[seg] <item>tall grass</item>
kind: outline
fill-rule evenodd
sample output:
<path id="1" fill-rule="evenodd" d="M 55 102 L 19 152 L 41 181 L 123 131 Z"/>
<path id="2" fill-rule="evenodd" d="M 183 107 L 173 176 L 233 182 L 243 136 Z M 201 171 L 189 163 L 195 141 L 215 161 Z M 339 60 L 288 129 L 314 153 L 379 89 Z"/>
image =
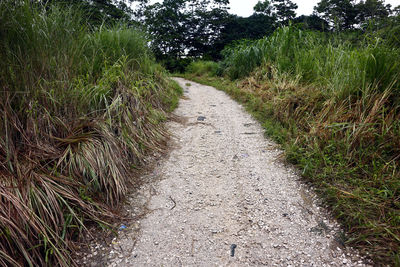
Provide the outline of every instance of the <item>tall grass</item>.
<path id="1" fill-rule="evenodd" d="M 347 231 L 346 243 L 355 246 L 375 259 L 378 265 L 386 263 L 393 265 L 400 265 L 400 161 L 400 51 L 378 39 L 367 40 L 356 48 L 334 37 L 330 38 L 321 33 L 305 32 L 289 27 L 278 29 L 271 37 L 225 50 L 225 58 L 221 65 L 229 79 L 235 83 L 215 79 L 212 75 L 201 76 L 191 74 L 187 76 L 218 85 L 244 104 L 264 125 L 268 133 L 285 147 L 288 160 L 300 167 L 305 178 L 313 183 L 345 227 Z"/>
<path id="2" fill-rule="evenodd" d="M 194 61 L 189 64 L 186 69 L 187 72 L 200 76 L 208 74 L 209 75 L 214 76 L 222 74 L 222 70 L 219 67 L 218 63 L 210 61 Z"/>
<path id="3" fill-rule="evenodd" d="M 312 83 L 324 90 L 329 94 L 334 94 L 344 98 L 350 95 L 358 95 L 371 86 L 383 90 L 391 86 L 398 89 L 399 83 L 400 55 L 398 49 L 385 45 L 381 39 L 368 40 L 362 48 L 354 49 L 351 44 L 343 42 L 338 38 L 327 38 L 326 33 L 312 32 L 305 32 L 292 27 L 286 27 L 277 30 L 272 36 L 256 41 L 251 44 L 246 43 L 233 48 L 229 48 L 224 51 L 225 58 L 222 64 L 227 68 L 226 72 L 231 79 L 243 78 L 249 75 L 255 68 L 265 64 L 273 64 L 279 73 L 288 73 L 294 76 L 300 76 L 300 82 L 308 84 Z"/>
<path id="4" fill-rule="evenodd" d="M 98 222 L 116 216 L 112 213 L 127 192 L 127 186 L 132 179 L 130 169 L 141 164 L 144 154 L 151 150 L 161 149 L 166 133 L 159 123 L 165 119 L 165 111 L 175 104 L 179 90 L 169 81 L 163 69 L 155 63 L 147 45 L 147 41 L 139 31 L 122 27 L 91 29 L 78 10 L 71 8 L 67 10 L 54 6 L 44 8 L 29 1 L 17 1 L 8 0 L 0 2 L 0 197 L 0 266 L 75 266 L 70 256 L 71 243 L 85 230 L 86 222 Z"/>

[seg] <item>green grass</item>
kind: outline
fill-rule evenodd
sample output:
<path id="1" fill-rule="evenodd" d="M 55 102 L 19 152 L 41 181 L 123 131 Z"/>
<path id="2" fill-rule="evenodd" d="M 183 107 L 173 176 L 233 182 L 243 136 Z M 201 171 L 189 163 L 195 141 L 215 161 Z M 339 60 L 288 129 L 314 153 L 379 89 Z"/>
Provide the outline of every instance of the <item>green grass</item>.
<path id="1" fill-rule="evenodd" d="M 262 65 L 272 64 L 278 73 L 285 73 L 298 78 L 300 83 L 311 84 L 319 87 L 328 97 L 334 94 L 341 99 L 351 96 L 362 96 L 366 90 L 378 90 L 383 91 L 387 89 L 398 90 L 400 81 L 399 71 L 400 67 L 400 54 L 398 49 L 389 47 L 380 39 L 367 40 L 360 48 L 355 49 L 349 44 L 328 36 L 323 33 L 311 32 L 304 32 L 291 27 L 286 27 L 277 30 L 272 36 L 256 41 L 251 44 L 245 44 L 225 49 L 224 53 L 225 57 L 222 65 L 225 69 L 225 73 L 232 79 L 242 78 L 247 76 L 256 68 Z"/>
<path id="2" fill-rule="evenodd" d="M 0 203 L 0 266 L 75 266 L 70 255 L 73 241 L 85 232 L 87 223 L 101 223 L 116 216 L 113 212 L 124 197 L 132 180 L 131 169 L 141 165 L 146 152 L 161 149 L 167 135 L 162 126 L 168 112 L 176 106 L 181 90 L 176 83 L 169 80 L 164 69 L 155 62 L 147 46 L 148 41 L 140 31 L 122 26 L 110 28 L 105 26 L 98 29 L 92 29 L 77 9 L 53 6 L 42 7 L 26 1 L 5 0 L 0 2 Z"/>
<path id="3" fill-rule="evenodd" d="M 362 252 L 369 255 L 379 264 L 400 265 L 400 174 L 399 170 L 400 156 L 400 124 L 399 51 L 395 49 L 378 42 L 373 45 L 366 43 L 357 48 L 331 40 L 325 40 L 320 34 L 302 32 L 292 28 L 284 28 L 277 31 L 272 37 L 255 42 L 254 46 L 240 47 L 231 50 L 220 65 L 224 70 L 225 77 L 216 77 L 214 73 L 199 75 L 194 71 L 186 73 L 185 77 L 224 90 L 241 103 L 262 123 L 268 135 L 272 136 L 285 150 L 288 161 L 298 166 L 306 180 L 312 182 L 346 230 L 346 244 L 356 247 Z M 258 54 L 257 49 L 266 49 Z M 328 44 L 325 48 L 322 43 Z"/>
<path id="4" fill-rule="evenodd" d="M 187 66 L 186 71 L 196 75 L 201 76 L 206 74 L 214 76 L 218 74 L 219 74 L 219 66 L 216 62 L 208 61 L 195 61 L 193 62 L 192 62 Z"/>

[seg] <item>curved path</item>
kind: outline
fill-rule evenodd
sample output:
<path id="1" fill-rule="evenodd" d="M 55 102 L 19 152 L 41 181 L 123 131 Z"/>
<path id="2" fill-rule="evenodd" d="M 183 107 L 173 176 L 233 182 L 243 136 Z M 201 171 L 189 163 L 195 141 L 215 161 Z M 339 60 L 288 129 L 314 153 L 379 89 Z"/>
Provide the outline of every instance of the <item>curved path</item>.
<path id="1" fill-rule="evenodd" d="M 213 88 L 177 78 L 185 93 L 175 114 L 182 119 L 178 122 L 171 122 L 167 124 L 174 137 L 175 147 L 166 159 L 161 161 L 155 169 L 147 178 L 152 181 L 141 189 L 143 195 L 151 195 L 147 204 L 148 214 L 123 231 L 114 241 L 108 265 L 115 266 L 366 266 L 355 253 L 341 246 L 339 226 L 328 217 L 327 212 L 317 206 L 315 195 L 302 185 L 296 171 L 282 162 L 282 153 L 273 142 L 265 139 L 261 126 L 238 104 L 232 100 L 224 93 Z"/>

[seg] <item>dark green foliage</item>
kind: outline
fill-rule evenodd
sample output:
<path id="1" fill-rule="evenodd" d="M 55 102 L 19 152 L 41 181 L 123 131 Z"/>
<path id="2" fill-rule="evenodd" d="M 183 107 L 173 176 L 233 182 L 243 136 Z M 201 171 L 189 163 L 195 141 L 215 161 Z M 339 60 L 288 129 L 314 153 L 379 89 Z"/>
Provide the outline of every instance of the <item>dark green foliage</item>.
<path id="1" fill-rule="evenodd" d="M 315 12 L 327 21 L 337 30 L 341 30 L 352 29 L 359 25 L 365 28 L 372 24 L 375 24 L 382 20 L 385 20 L 392 12 L 390 5 L 385 5 L 384 1 L 380 0 L 368 0 L 357 2 L 353 0 L 347 0 L 343 1 L 339 0 L 322 0 L 314 8 Z"/>
<path id="2" fill-rule="evenodd" d="M 357 11 L 354 0 L 321 0 L 314 9 L 322 18 L 326 20 L 338 30 L 352 29 L 356 23 Z"/>
<path id="3" fill-rule="evenodd" d="M 254 12 L 257 14 L 262 14 L 268 16 L 272 16 L 273 14 L 273 7 L 271 3 L 271 1 L 265 0 L 263 1 L 258 1 L 256 5 L 253 8 Z"/>
<path id="4" fill-rule="evenodd" d="M 227 6 L 228 1 L 200 1 L 168 0 L 161 3 L 155 3 L 144 8 L 144 22 L 153 41 L 152 46 L 158 60 L 167 64 L 168 68 L 181 65 L 175 63 L 186 57 L 195 58 L 203 57 L 203 59 L 209 57 L 216 59 L 220 58 L 220 52 L 225 46 L 233 41 L 243 39 L 256 39 L 270 34 L 275 30 L 278 20 L 282 23 L 286 23 L 295 16 L 294 10 L 298 7 L 290 1 L 282 0 L 273 1 L 271 8 L 271 15 L 264 12 L 257 12 L 248 18 L 243 18 L 227 14 Z M 177 68 L 172 70 L 179 71 Z"/>
<path id="5" fill-rule="evenodd" d="M 183 73 L 187 67 L 193 60 L 190 58 L 176 58 L 164 57 L 163 59 L 159 59 L 158 62 L 162 64 L 168 71 L 178 73 Z"/>
<path id="6" fill-rule="evenodd" d="M 220 38 L 215 42 L 214 49 L 210 54 L 213 60 L 221 58 L 221 52 L 227 45 L 231 45 L 233 42 L 245 39 L 253 40 L 268 36 L 274 32 L 278 25 L 283 24 L 288 24 L 290 20 L 294 19 L 295 15 L 295 10 L 298 6 L 290 1 L 277 0 L 275 1 L 259 1 L 254 7 L 254 14 L 246 18 L 233 15 L 229 16 L 225 21 L 224 27 L 221 31 Z M 316 28 L 315 23 L 316 19 L 312 17 L 311 23 L 307 23 L 311 25 Z"/>
<path id="7" fill-rule="evenodd" d="M 363 1 L 360 1 L 356 6 L 357 11 L 358 15 L 357 16 L 357 20 L 362 23 L 364 23 L 368 22 L 372 20 L 381 20 L 386 18 L 390 15 L 391 11 L 391 7 L 390 5 L 386 5 L 385 6 L 384 1 L 378 0 L 367 0 Z"/>
<path id="8" fill-rule="evenodd" d="M 329 31 L 333 29 L 338 33 L 344 31 L 352 31 L 354 44 L 360 41 L 359 35 L 366 31 L 375 31 L 382 28 L 381 21 L 386 20 L 391 13 L 390 6 L 378 0 L 369 0 L 358 2 L 351 0 L 342 1 L 334 0 L 322 0 L 318 4 L 313 15 L 296 17 L 297 4 L 289 0 L 271 0 L 259 1 L 254 7 L 254 14 L 246 18 L 228 14 L 227 9 L 228 0 L 212 0 L 206 1 L 184 0 L 166 0 L 150 5 L 143 5 L 140 12 L 143 23 L 152 39 L 152 46 L 158 60 L 167 64 L 168 68 L 177 71 L 181 70 L 181 64 L 177 64 L 183 58 L 220 60 L 222 49 L 234 42 L 243 39 L 258 39 L 271 34 L 279 26 L 291 24 L 306 30 Z"/>
<path id="9" fill-rule="evenodd" d="M 276 21 L 273 17 L 260 14 L 254 14 L 248 18 L 244 18 L 236 16 L 232 16 L 228 19 L 226 24 L 223 30 L 222 30 L 220 39 L 217 41 L 218 47 L 220 51 L 227 45 L 235 41 L 243 39 L 259 39 L 265 36 L 272 34 L 276 28 Z"/>
<path id="10" fill-rule="evenodd" d="M 188 1 L 180 0 L 166 0 L 161 3 L 157 3 L 146 7 L 144 13 L 144 22 L 153 40 L 152 46 L 158 59 L 162 60 L 179 59 L 186 56 L 197 57 L 205 55 L 211 51 L 214 43 L 219 38 L 221 29 L 224 22 L 228 15 L 226 6 L 228 1 L 224 0 L 202 1 L 198 1 L 192 0 Z"/>
<path id="11" fill-rule="evenodd" d="M 296 4 L 289 0 L 274 0 L 270 1 L 274 4 L 274 7 L 276 11 L 276 17 L 277 17 L 279 21 L 283 22 L 291 20 L 295 18 L 296 16 L 295 10 L 298 8 L 297 4 Z"/>
<path id="12" fill-rule="evenodd" d="M 295 11 L 298 7 L 297 4 L 296 4 L 289 0 L 266 0 L 262 1 L 258 1 L 258 2 L 254 7 L 255 14 L 260 14 L 271 17 L 281 22 L 286 22 L 295 18 L 296 14 Z"/>
<path id="13" fill-rule="evenodd" d="M 330 27 L 327 21 L 321 18 L 316 15 L 304 16 L 306 15 L 302 15 L 292 20 L 293 24 L 300 28 L 304 30 L 311 30 L 325 32 L 323 31 L 327 31 L 331 28 Z"/>
<path id="14" fill-rule="evenodd" d="M 392 11 L 395 16 L 400 16 L 400 5 L 399 5 L 395 7 L 394 7 Z"/>

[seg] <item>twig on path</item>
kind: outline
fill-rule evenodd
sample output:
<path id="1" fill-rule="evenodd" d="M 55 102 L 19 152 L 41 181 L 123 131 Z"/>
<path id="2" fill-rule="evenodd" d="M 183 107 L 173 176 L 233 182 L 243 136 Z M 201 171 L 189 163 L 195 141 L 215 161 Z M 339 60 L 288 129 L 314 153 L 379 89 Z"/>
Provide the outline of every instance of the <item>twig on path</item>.
<path id="1" fill-rule="evenodd" d="M 170 196 L 169 197 L 170 199 L 173 203 L 174 204 L 173 207 L 170 208 L 170 210 L 174 209 L 176 207 L 176 203 L 174 199 Z"/>

